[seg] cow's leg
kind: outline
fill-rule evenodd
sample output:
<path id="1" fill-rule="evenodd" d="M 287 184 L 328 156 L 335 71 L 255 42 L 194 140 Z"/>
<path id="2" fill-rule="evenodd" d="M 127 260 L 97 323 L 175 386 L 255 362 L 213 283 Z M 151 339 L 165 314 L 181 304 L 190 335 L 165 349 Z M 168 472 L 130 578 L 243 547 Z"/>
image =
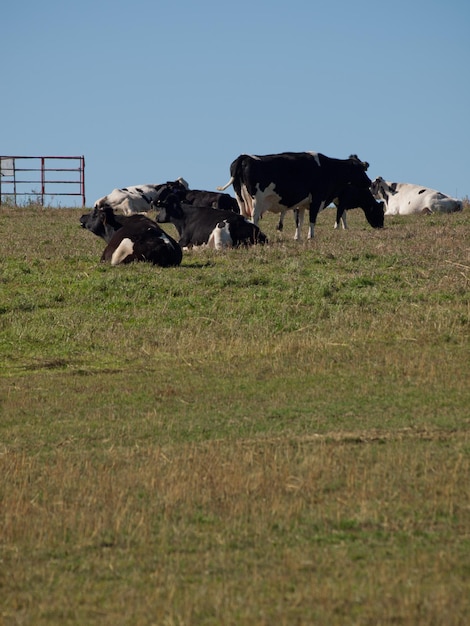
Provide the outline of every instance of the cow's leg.
<path id="1" fill-rule="evenodd" d="M 244 199 L 236 194 L 236 199 L 239 209 L 241 215 L 246 216 L 246 212 Z"/>
<path id="2" fill-rule="evenodd" d="M 319 212 L 324 209 L 325 205 L 325 201 L 317 202 L 311 201 L 309 212 L 310 220 L 308 235 L 308 239 L 314 239 L 314 229 L 317 216 Z"/>
<path id="3" fill-rule="evenodd" d="M 296 224 L 296 229 L 294 237 L 294 240 L 298 241 L 301 239 L 301 235 L 304 219 L 305 209 L 301 208 L 303 209 L 294 209 L 294 213 Z"/>
<path id="4" fill-rule="evenodd" d="M 337 206 L 336 204 L 336 220 L 334 225 L 334 229 L 338 229 L 341 222 L 341 225 L 343 229 L 347 229 L 346 212 L 346 210 L 340 205 L 342 204 L 338 204 Z"/>
<path id="5" fill-rule="evenodd" d="M 276 228 L 277 230 L 282 232 L 283 230 L 283 226 L 284 220 L 286 213 L 286 211 L 281 211 L 278 224 Z"/>
<path id="6" fill-rule="evenodd" d="M 242 185 L 241 192 L 242 199 L 242 203 L 240 206 L 241 215 L 242 215 L 248 219 L 255 221 L 253 216 L 255 201 L 250 195 L 246 187 L 247 186 Z"/>
<path id="7" fill-rule="evenodd" d="M 257 226 L 261 217 L 260 207 L 258 205 L 256 197 L 257 196 L 253 197 L 250 196 L 251 204 L 251 216 L 247 217 Z"/>
<path id="8" fill-rule="evenodd" d="M 338 229 L 341 223 L 342 230 L 343 229 L 348 229 L 346 215 L 346 211 L 344 210 L 337 209 L 336 221 L 335 222 L 334 229 Z"/>

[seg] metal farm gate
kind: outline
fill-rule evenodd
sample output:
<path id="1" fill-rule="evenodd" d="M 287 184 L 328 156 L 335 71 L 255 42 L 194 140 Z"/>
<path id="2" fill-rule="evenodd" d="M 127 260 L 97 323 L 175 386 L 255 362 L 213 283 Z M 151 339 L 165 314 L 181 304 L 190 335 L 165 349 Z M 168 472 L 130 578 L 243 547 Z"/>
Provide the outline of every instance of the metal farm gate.
<path id="1" fill-rule="evenodd" d="M 60 196 L 77 196 L 81 198 L 82 206 L 85 206 L 85 156 L 0 156 L 0 204 L 8 199 L 13 199 L 13 203 L 17 205 L 19 197 L 31 198 L 44 206 L 46 195 L 54 198 Z"/>

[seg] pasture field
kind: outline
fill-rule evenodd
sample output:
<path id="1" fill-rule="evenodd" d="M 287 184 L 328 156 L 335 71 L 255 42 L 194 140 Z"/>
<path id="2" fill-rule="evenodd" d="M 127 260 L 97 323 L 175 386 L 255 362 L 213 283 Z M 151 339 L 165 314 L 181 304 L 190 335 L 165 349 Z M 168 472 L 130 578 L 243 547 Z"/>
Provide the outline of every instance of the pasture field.
<path id="1" fill-rule="evenodd" d="M 370 230 L 360 209 L 349 213 L 349 231 L 333 231 L 334 211 L 320 214 L 314 242 L 293 242 L 293 219 L 288 217 L 282 237 L 275 232 L 276 216 L 268 214 L 260 224 L 272 241 L 269 246 L 219 252 L 201 250 L 185 253 L 181 268 L 160 269 L 142 263 L 114 268 L 98 263 L 105 243 L 79 227 L 80 210 L 32 207 L 0 207 L 0 476 L 0 625 L 104 625 L 223 626 L 352 625 L 458 626 L 470 623 L 470 433 L 469 349 L 470 209 L 459 214 L 387 219 L 384 230 Z"/>

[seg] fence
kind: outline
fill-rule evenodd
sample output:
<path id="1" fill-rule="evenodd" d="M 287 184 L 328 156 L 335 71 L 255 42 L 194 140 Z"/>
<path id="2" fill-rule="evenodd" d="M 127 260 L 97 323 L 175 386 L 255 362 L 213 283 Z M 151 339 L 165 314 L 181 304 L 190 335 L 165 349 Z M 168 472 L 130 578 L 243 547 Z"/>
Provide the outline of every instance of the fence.
<path id="1" fill-rule="evenodd" d="M 38 157 L 28 156 L 0 156 L 0 203 L 7 198 L 13 198 L 13 203 L 17 205 L 19 197 L 34 198 L 34 200 L 44 205 L 45 197 L 72 196 L 81 197 L 82 206 L 85 206 L 85 156 L 42 156 Z M 38 186 L 31 189 L 30 185 Z"/>

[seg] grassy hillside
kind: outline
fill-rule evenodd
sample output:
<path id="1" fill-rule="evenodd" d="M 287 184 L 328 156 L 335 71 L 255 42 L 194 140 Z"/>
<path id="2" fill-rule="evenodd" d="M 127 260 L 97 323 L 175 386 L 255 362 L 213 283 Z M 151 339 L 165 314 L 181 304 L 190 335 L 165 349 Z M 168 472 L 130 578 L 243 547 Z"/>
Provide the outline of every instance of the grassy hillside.
<path id="1" fill-rule="evenodd" d="M 389 219 L 380 232 L 369 228 L 361 211 L 350 212 L 348 231 L 333 231 L 334 211 L 320 214 L 314 242 L 293 242 L 293 221 L 287 218 L 284 236 L 275 233 L 276 216 L 267 215 L 260 225 L 272 240 L 269 246 L 219 252 L 201 250 L 185 253 L 181 267 L 165 269 L 139 264 L 114 268 L 98 263 L 104 243 L 79 227 L 80 209 L 0 208 L 0 230 L 4 244 L 0 260 L 0 608 L 0 624 L 234 624 L 424 624 L 460 625 L 470 622 L 470 532 L 469 253 L 470 213 Z"/>

